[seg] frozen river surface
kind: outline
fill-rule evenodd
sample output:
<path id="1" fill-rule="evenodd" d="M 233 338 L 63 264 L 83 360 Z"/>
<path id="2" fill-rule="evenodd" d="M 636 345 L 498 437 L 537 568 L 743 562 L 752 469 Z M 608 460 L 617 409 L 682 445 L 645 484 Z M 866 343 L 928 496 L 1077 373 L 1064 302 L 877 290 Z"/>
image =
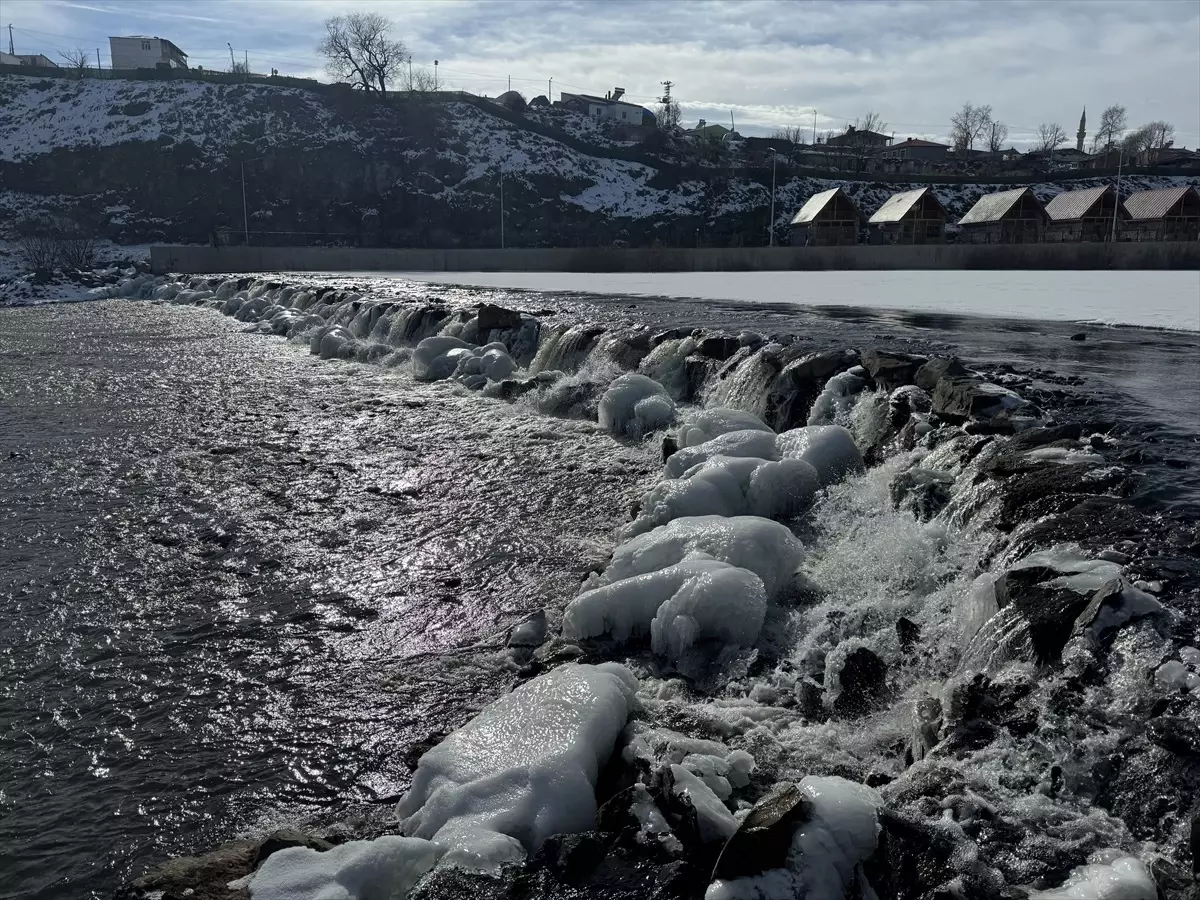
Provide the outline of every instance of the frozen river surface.
<path id="1" fill-rule="evenodd" d="M 828 271 L 824 272 L 724 272 L 583 274 L 575 273 L 415 273 L 404 276 L 420 280 L 524 290 L 673 297 L 760 303 L 784 303 L 805 306 L 842 306 L 947 313 L 961 315 L 1125 325 L 1200 331 L 1200 271 Z"/>

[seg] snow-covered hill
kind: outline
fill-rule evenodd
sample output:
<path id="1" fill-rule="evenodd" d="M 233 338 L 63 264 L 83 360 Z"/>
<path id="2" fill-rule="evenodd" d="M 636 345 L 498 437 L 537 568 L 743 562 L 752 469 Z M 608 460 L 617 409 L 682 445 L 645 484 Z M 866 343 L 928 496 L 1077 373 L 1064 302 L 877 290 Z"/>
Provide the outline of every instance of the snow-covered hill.
<path id="1" fill-rule="evenodd" d="M 184 81 L 71 80 L 0 75 L 0 176 L 0 210 L 10 224 L 24 212 L 65 211 L 90 218 L 111 239 L 122 241 L 205 240 L 218 225 L 258 232 L 257 240 L 283 243 L 362 240 L 364 211 L 377 209 L 379 233 L 372 238 L 392 244 L 427 246 L 489 246 L 498 242 L 502 180 L 506 237 L 512 245 L 596 245 L 620 238 L 633 243 L 757 244 L 766 240 L 770 201 L 770 173 L 682 163 L 678 154 L 609 140 L 587 118 L 556 109 L 530 110 L 526 118 L 514 118 L 477 99 L 401 100 L 384 107 L 353 94 L 257 84 L 226 85 Z M 904 183 L 790 177 L 781 172 L 774 212 L 778 235 L 809 194 L 843 185 L 867 216 Z M 935 192 L 954 216 L 962 215 L 980 195 L 1012 185 L 935 185 Z M 1102 181 L 1034 184 L 1043 201 L 1064 189 Z M 1181 179 L 1157 177 L 1126 180 L 1129 189 L 1164 186 Z M 245 161 L 246 203 L 243 209 L 240 164 Z"/>

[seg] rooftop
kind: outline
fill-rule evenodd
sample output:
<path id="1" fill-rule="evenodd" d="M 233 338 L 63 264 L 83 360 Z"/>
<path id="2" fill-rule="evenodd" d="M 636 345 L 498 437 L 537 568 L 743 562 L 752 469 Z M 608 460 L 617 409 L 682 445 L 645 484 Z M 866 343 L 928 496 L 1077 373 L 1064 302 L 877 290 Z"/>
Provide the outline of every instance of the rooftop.
<path id="1" fill-rule="evenodd" d="M 839 188 L 834 188 L 813 195 L 804 204 L 791 221 L 790 225 L 806 224 L 813 221 L 828 204 L 840 193 L 853 208 L 853 201 Z"/>
<path id="2" fill-rule="evenodd" d="M 927 192 L 936 199 L 929 187 L 922 188 L 894 194 L 868 219 L 868 224 L 882 224 L 900 222 L 922 198 Z"/>
<path id="3" fill-rule="evenodd" d="M 1150 220 L 1164 217 L 1170 209 L 1190 192 L 1195 192 L 1195 187 L 1184 186 L 1145 191 L 1132 194 L 1123 203 L 1132 220 Z"/>
<path id="4" fill-rule="evenodd" d="M 1111 192 L 1111 186 L 1102 186 L 1060 193 L 1051 199 L 1045 208 L 1051 221 L 1061 222 L 1082 219 L 1097 201 L 1107 192 Z"/>
<path id="5" fill-rule="evenodd" d="M 962 218 L 958 224 L 962 225 L 979 224 L 999 221 L 1018 203 L 1023 195 L 1030 191 L 1027 187 L 982 196 L 975 204 Z"/>

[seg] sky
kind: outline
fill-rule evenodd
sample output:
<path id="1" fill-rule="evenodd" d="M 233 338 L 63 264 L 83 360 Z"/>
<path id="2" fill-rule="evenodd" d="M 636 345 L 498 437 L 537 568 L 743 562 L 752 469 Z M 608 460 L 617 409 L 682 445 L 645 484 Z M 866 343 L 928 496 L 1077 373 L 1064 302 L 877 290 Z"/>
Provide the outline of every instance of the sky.
<path id="1" fill-rule="evenodd" d="M 893 2 L 822 0 L 685 0 L 126 0 L 2 0 L 0 25 L 12 24 L 17 53 L 40 52 L 58 60 L 59 51 L 97 48 L 108 65 L 107 36 L 145 34 L 169 38 L 186 52 L 192 65 L 228 69 L 231 55 L 249 59 L 252 70 L 327 79 L 316 51 L 328 16 L 367 9 L 388 16 L 417 66 L 437 66 L 440 84 L 492 97 L 511 87 L 528 97 L 562 90 L 601 94 L 620 85 L 633 101 L 653 107 L 670 79 L 687 127 L 700 120 L 734 124 L 741 134 L 767 134 L 785 124 L 836 132 L 870 112 L 877 112 L 898 141 L 910 136 L 945 139 L 950 117 L 963 103 L 988 104 L 1010 130 L 1009 143 L 1021 149 L 1033 141 L 1040 123 L 1059 123 L 1073 139 L 1085 105 L 1092 132 L 1104 106 L 1125 105 L 1131 127 L 1159 119 L 1175 125 L 1177 146 L 1200 146 L 1200 0 L 897 0 Z"/>

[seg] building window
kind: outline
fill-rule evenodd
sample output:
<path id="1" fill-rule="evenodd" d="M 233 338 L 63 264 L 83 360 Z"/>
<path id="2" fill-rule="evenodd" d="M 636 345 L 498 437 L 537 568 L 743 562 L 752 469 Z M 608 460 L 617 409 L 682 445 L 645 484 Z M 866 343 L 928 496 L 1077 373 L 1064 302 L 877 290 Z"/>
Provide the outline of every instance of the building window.
<path id="1" fill-rule="evenodd" d="M 151 43 L 148 41 L 141 41 L 141 49 L 147 51 L 151 50 Z"/>

